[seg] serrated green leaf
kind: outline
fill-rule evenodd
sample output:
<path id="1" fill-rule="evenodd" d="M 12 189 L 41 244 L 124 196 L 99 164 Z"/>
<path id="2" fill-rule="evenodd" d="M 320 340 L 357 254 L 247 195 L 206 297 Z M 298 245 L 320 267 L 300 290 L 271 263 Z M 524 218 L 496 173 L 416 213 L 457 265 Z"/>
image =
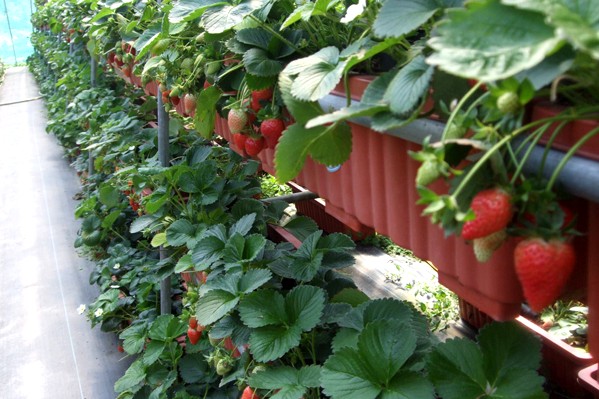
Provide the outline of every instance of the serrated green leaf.
<path id="1" fill-rule="evenodd" d="M 234 6 L 230 5 L 223 6 L 217 9 L 216 8 L 206 10 L 202 16 L 202 22 L 205 29 L 208 33 L 215 34 L 222 33 L 232 28 L 241 22 L 248 15 L 264 6 L 266 2 L 265 0 L 243 0 L 242 2 Z"/>
<path id="2" fill-rule="evenodd" d="M 201 16 L 205 11 L 211 7 L 226 5 L 227 1 L 217 0 L 179 0 L 173 4 L 173 8 L 170 10 L 169 17 L 170 22 L 175 23 L 183 21 L 191 21 Z"/>
<path id="3" fill-rule="evenodd" d="M 270 43 L 273 37 L 271 33 L 261 28 L 249 28 L 247 29 L 243 29 L 237 32 L 235 36 L 236 40 L 244 44 L 259 48 L 263 50 L 267 51 Z"/>
<path id="4" fill-rule="evenodd" d="M 249 341 L 250 349 L 255 359 L 260 362 L 267 362 L 275 360 L 281 357 L 291 349 L 299 345 L 302 331 L 298 326 L 294 325 L 290 326 L 278 325 L 271 325 L 259 328 L 253 331 Z"/>
<path id="5" fill-rule="evenodd" d="M 577 49 L 581 49 L 591 54 L 593 58 L 599 59 L 599 8 L 594 0 L 580 0 L 576 1 L 566 0 L 526 0 L 522 1 L 508 0 L 502 0 L 504 4 L 509 5 L 523 9 L 536 11 L 542 13 L 547 17 L 546 22 L 559 30 L 561 35 L 565 36 Z"/>
<path id="6" fill-rule="evenodd" d="M 114 187 L 108 184 L 102 184 L 99 189 L 99 198 L 101 202 L 109 208 L 112 208 L 117 206 L 119 202 L 119 197 L 120 195 L 118 190 Z"/>
<path id="7" fill-rule="evenodd" d="M 156 341 L 151 341 L 147 343 L 144 350 L 142 359 L 144 364 L 147 366 L 153 365 L 160 357 L 163 353 L 168 344 L 164 341 L 160 340 L 154 340 Z"/>
<path id="8" fill-rule="evenodd" d="M 259 48 L 252 48 L 245 52 L 243 59 L 245 67 L 250 74 L 260 77 L 273 77 L 278 75 L 283 69 L 283 64 L 279 61 L 271 58 L 267 51 Z"/>
<path id="9" fill-rule="evenodd" d="M 322 132 L 310 146 L 308 152 L 313 160 L 327 166 L 342 164 L 349 159 L 352 149 L 352 134 L 350 126 L 344 123 L 340 123 L 329 126 L 323 126 L 315 129 L 323 128 Z"/>
<path id="10" fill-rule="evenodd" d="M 311 387 L 315 388 L 319 386 L 320 366 L 307 366 L 300 369 L 296 369 L 288 366 L 281 366 L 283 367 L 270 368 L 250 376 L 249 385 L 255 388 L 261 389 L 276 390 L 276 394 L 271 397 L 275 399 L 300 399 L 307 389 Z"/>
<path id="11" fill-rule="evenodd" d="M 120 379 L 115 382 L 114 387 L 115 392 L 120 393 L 127 391 L 136 392 L 141 388 L 140 384 L 142 383 L 146 376 L 146 370 L 141 358 L 132 363 L 125 373 Z"/>
<path id="12" fill-rule="evenodd" d="M 344 303 L 349 304 L 354 307 L 366 302 L 370 299 L 365 293 L 356 288 L 346 288 L 337 293 L 334 297 L 330 298 L 332 303 Z"/>
<path id="13" fill-rule="evenodd" d="M 320 61 L 307 67 L 299 73 L 293 82 L 291 92 L 293 96 L 300 100 L 309 101 L 316 101 L 320 99 L 331 92 L 340 81 L 347 63 L 347 60 L 339 60 L 339 50 L 334 47 L 326 47 L 314 55 Z"/>
<path id="14" fill-rule="evenodd" d="M 167 238 L 166 233 L 162 232 L 157 234 L 152 238 L 151 243 L 152 247 L 156 248 L 161 246 L 167 243 Z"/>
<path id="15" fill-rule="evenodd" d="M 292 219 L 283 226 L 288 231 L 301 241 L 305 240 L 309 236 L 317 231 L 319 228 L 315 221 L 308 217 L 300 216 Z"/>
<path id="16" fill-rule="evenodd" d="M 188 220 L 184 219 L 179 219 L 172 223 L 166 230 L 166 238 L 169 245 L 176 247 L 185 245 L 191 238 L 194 238 L 195 233 L 195 229 L 193 225 Z"/>
<path id="17" fill-rule="evenodd" d="M 298 21 L 301 20 L 304 15 L 311 15 L 311 14 L 315 7 L 315 3 L 308 2 L 303 4 L 296 8 L 288 15 L 286 19 L 281 26 L 281 30 L 286 28 Z"/>
<path id="18" fill-rule="evenodd" d="M 144 203 L 144 208 L 147 214 L 153 214 L 157 212 L 164 206 L 170 197 L 169 194 L 165 194 L 159 197 L 153 196 L 152 196 L 150 200 Z"/>
<path id="19" fill-rule="evenodd" d="M 378 13 L 373 26 L 375 34 L 380 37 L 400 37 L 418 28 L 430 19 L 436 13 L 439 8 L 438 0 L 413 0 L 409 1 L 401 0 L 386 0 Z"/>
<path id="20" fill-rule="evenodd" d="M 240 304 L 239 309 L 240 317 L 244 324 L 251 328 L 257 328 L 269 325 L 281 324 L 286 323 L 288 319 L 285 310 L 285 300 L 281 294 L 275 291 L 269 290 L 260 290 L 246 296 Z"/>
<path id="21" fill-rule="evenodd" d="M 139 60 L 147 54 L 152 48 L 161 38 L 161 30 L 162 28 L 160 22 L 147 28 L 143 32 L 133 45 L 137 52 L 136 56 L 136 60 Z M 144 66 L 144 73 L 148 70 L 145 68 L 151 68 L 152 66 L 151 64 L 150 67 L 146 66 L 152 59 L 151 57 Z M 153 61 L 154 67 L 159 61 Z"/>
<path id="22" fill-rule="evenodd" d="M 299 327 L 304 331 L 309 331 L 317 325 L 322 315 L 325 304 L 325 294 L 323 290 L 313 286 L 305 285 L 296 287 L 290 291 L 285 300 L 286 310 L 290 320 L 294 322 Z"/>
<path id="23" fill-rule="evenodd" d="M 199 301 L 196 313 L 196 317 L 199 324 L 206 326 L 210 325 L 225 316 L 230 311 L 236 307 L 239 302 L 239 297 L 229 292 L 222 290 L 211 290 L 201 297 Z"/>
<path id="24" fill-rule="evenodd" d="M 383 397 L 394 398 L 434 398 L 432 386 L 424 378 L 405 370 L 400 371 L 402 366 L 412 355 L 416 347 L 416 336 L 409 325 L 393 320 L 378 320 L 367 325 L 359 336 L 357 348 L 344 347 L 340 349 L 326 361 L 322 371 L 321 383 L 326 394 L 334 398 L 375 398 L 381 393 Z"/>
<path id="25" fill-rule="evenodd" d="M 485 372 L 490 380 L 495 380 L 504 371 L 520 368 L 536 370 L 540 367 L 541 361 L 541 353 L 540 355 L 541 343 L 537 338 L 524 330 L 514 323 L 495 323 L 494 326 L 481 329 L 478 339 L 481 350 L 484 354 L 485 366 Z"/>
<path id="26" fill-rule="evenodd" d="M 318 102 L 311 102 L 301 101 L 295 98 L 291 93 L 293 82 L 291 76 L 295 74 L 290 71 L 290 66 L 296 61 L 291 61 L 279 76 L 278 85 L 281 92 L 281 96 L 287 108 L 297 123 L 304 124 L 311 119 L 321 115 L 324 113 Z"/>
<path id="27" fill-rule="evenodd" d="M 430 356 L 427 363 L 430 377 L 438 392 L 443 398 L 454 399 L 469 397 L 477 397 L 485 393 L 487 382 L 483 369 L 483 357 L 481 351 L 474 342 L 466 339 L 451 339 L 436 347 Z"/>
<path id="28" fill-rule="evenodd" d="M 203 270 L 209 267 L 214 262 L 220 259 L 226 244 L 220 238 L 213 236 L 209 236 L 200 240 L 194 248 L 192 254 L 192 261 L 196 266 L 196 270 Z"/>
<path id="29" fill-rule="evenodd" d="M 141 352 L 146 342 L 146 338 L 147 330 L 145 325 L 138 325 L 140 324 L 131 326 L 122 332 L 118 337 L 123 340 L 123 349 L 129 354 L 136 354 Z"/>
<path id="30" fill-rule="evenodd" d="M 544 16 L 535 12 L 524 10 L 501 4 L 498 0 L 481 2 L 469 2 L 466 9 L 454 9 L 449 11 L 445 22 L 438 27 L 437 34 L 427 42 L 435 51 L 427 60 L 429 64 L 438 66 L 449 73 L 467 78 L 475 78 L 484 82 L 503 79 L 535 66 L 556 49 L 561 40 L 555 33 L 553 28 L 545 23 Z"/>
<path id="31" fill-rule="evenodd" d="M 368 372 L 358 351 L 349 347 L 345 347 L 340 349 L 328 358 L 323 367 L 321 374 L 321 384 L 324 390 L 324 393 L 334 399 L 375 399 L 381 391 L 381 388 L 367 378 Z"/>
<path id="32" fill-rule="evenodd" d="M 186 325 L 172 315 L 159 315 L 156 319 L 152 324 L 150 328 L 148 336 L 153 340 L 166 341 L 171 341 L 175 339 L 186 332 Z"/>
<path id="33" fill-rule="evenodd" d="M 426 64 L 425 60 L 423 56 L 418 56 L 400 70 L 390 83 L 385 94 L 384 98 L 389 104 L 391 110 L 398 115 L 404 115 L 408 114 L 414 110 L 428 92 L 429 85 L 433 75 L 434 68 Z"/>
<path id="34" fill-rule="evenodd" d="M 135 219 L 132 223 L 130 227 L 130 233 L 134 234 L 142 231 L 149 228 L 157 222 L 158 217 L 154 215 L 145 215 Z"/>
<path id="35" fill-rule="evenodd" d="M 252 269 L 243 274 L 239 282 L 239 291 L 245 294 L 249 294 L 262 286 L 268 282 L 272 277 L 272 275 L 270 271 L 266 269 Z"/>
<path id="36" fill-rule="evenodd" d="M 209 376 L 211 371 L 203 354 L 201 353 L 194 353 L 192 354 L 187 354 L 181 358 L 178 364 L 179 372 L 181 377 L 187 384 L 191 384 L 203 381 Z"/>
<path id="37" fill-rule="evenodd" d="M 237 233 L 243 236 L 247 235 L 251 229 L 256 219 L 257 214 L 253 213 L 244 215 L 244 216 L 240 218 L 235 223 L 229 230 L 229 236 L 232 236 Z"/>
<path id="38" fill-rule="evenodd" d="M 206 89 L 202 90 L 198 97 L 196 112 L 194 116 L 194 124 L 195 128 L 202 137 L 207 139 L 213 136 L 216 111 L 216 105 L 221 96 L 220 90 L 215 86 L 211 86 Z"/>
<path id="39" fill-rule="evenodd" d="M 324 128 L 322 127 L 307 129 L 296 123 L 287 128 L 280 139 L 276 149 L 275 158 L 276 175 L 278 180 L 282 182 L 286 182 L 291 180 L 297 176 L 303 168 L 310 145 L 323 133 Z"/>
<path id="40" fill-rule="evenodd" d="M 121 211 L 119 210 L 115 210 L 108 215 L 102 220 L 102 224 L 101 226 L 106 229 L 110 229 L 119 217 L 121 213 Z"/>
<path id="41" fill-rule="evenodd" d="M 179 273 L 193 269 L 194 264 L 193 263 L 192 258 L 190 254 L 186 254 L 180 258 L 175 266 L 174 272 Z"/>

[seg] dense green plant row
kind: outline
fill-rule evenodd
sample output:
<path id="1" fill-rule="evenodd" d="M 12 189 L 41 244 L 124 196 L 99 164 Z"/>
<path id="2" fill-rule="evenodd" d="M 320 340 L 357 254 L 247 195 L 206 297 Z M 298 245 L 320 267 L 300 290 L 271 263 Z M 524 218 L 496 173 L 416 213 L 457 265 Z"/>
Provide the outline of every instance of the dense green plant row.
<path id="1" fill-rule="evenodd" d="M 351 251 L 355 244 L 344 234 L 324 235 L 311 220 L 297 217 L 283 226 L 302 242 L 299 248 L 269 240 L 268 224 L 278 224 L 286 204 L 261 202 L 256 162 L 242 158 L 211 137 L 215 114 L 251 101 L 250 91 L 278 83 L 267 105 L 258 99 L 259 111 L 281 105 L 284 99 L 293 115 L 296 102 L 285 95 L 286 80 L 276 80 L 285 60 L 276 61 L 299 51 L 300 56 L 322 43 L 307 41 L 302 33 L 279 34 L 263 20 L 281 20 L 290 4 L 246 2 L 236 4 L 214 3 L 205 15 L 187 1 L 161 8 L 153 2 L 120 2 L 54 1 L 40 8 L 33 21 L 42 29 L 33 36 L 36 53 L 30 63 L 48 103 L 49 131 L 58 137 L 83 182 L 82 201 L 75 214 L 83 220 L 76 247 L 96 264 L 89 280 L 102 290 L 96 301 L 84 309 L 92 324 L 120 335 L 123 350 L 136 359 L 114 386 L 119 398 L 234 398 L 255 390 L 255 397 L 295 399 L 338 398 L 476 398 L 481 397 L 542 398 L 542 379 L 536 373 L 540 359 L 538 342 L 510 324 L 496 324 L 482 331 L 477 343 L 462 339 L 438 343 L 425 318 L 408 302 L 368 299 L 341 270 L 354 262 Z M 174 84 L 196 89 L 197 102 L 193 119 L 172 119 L 170 126 L 170 166 L 161 167 L 157 156 L 157 131 L 149 122 L 153 119 L 157 101 L 106 73 L 99 78 L 97 87 L 90 88 L 90 52 L 108 55 L 99 65 L 107 69 L 112 51 L 123 63 L 132 61 L 134 47 L 142 57 L 152 49 L 156 55 L 137 67 L 149 80 L 158 78 L 167 90 Z M 171 314 L 159 315 L 159 287 L 165 278 L 170 278 L 173 304 Z M 345 13 L 345 6 L 332 2 L 302 12 L 327 21 L 328 12 Z M 223 39 L 244 57 L 225 66 Z M 286 24 L 305 23 L 307 35 L 315 22 L 295 12 Z M 368 31 L 349 27 L 328 36 L 340 39 Z M 301 115 L 312 118 L 322 111 L 303 113 L 316 103 L 297 103 Z M 234 79 L 242 64 L 249 71 Z M 181 68 L 187 58 L 192 58 L 190 69 Z M 250 27 L 230 29 L 246 21 Z M 90 154 L 95 172 L 89 174 Z M 277 72 L 261 69 L 268 64 Z M 204 21 L 198 29 L 196 18 Z M 237 95 L 225 94 L 235 88 Z"/>
<path id="2" fill-rule="evenodd" d="M 0 85 L 3 83 L 6 71 L 6 69 L 5 65 L 1 59 L 0 60 Z"/>

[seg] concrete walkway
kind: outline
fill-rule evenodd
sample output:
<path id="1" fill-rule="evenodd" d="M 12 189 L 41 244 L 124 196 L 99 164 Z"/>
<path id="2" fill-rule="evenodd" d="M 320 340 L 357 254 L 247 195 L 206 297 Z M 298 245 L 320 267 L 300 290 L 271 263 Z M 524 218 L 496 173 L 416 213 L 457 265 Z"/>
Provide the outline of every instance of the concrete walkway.
<path id="1" fill-rule="evenodd" d="M 93 300 L 97 294 L 96 287 L 88 285 L 88 280 L 91 264 L 78 257 L 73 246 L 79 226 L 73 215 L 77 202 L 72 198 L 79 191 L 79 183 L 75 173 L 69 166 L 56 139 L 45 132 L 46 120 L 43 99 L 21 102 L 10 105 L 1 105 L 39 97 L 39 93 L 32 76 L 25 67 L 8 69 L 4 84 L 0 88 L 0 212 L 0 399 L 67 399 L 76 398 L 99 399 L 116 398 L 112 385 L 123 374 L 129 363 L 117 349 L 116 337 L 91 328 L 85 317 L 78 314 L 76 308 Z"/>

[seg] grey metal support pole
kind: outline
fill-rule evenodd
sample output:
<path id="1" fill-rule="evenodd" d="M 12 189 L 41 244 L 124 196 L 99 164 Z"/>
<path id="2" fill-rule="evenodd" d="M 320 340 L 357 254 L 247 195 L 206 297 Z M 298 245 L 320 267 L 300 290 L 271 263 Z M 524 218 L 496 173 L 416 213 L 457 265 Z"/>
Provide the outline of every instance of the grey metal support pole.
<path id="1" fill-rule="evenodd" d="M 158 152 L 160 165 L 167 168 L 169 164 L 169 116 L 165 109 L 162 100 L 162 96 L 159 88 L 157 96 L 157 108 L 158 130 Z M 171 314 L 171 281 L 170 276 L 161 281 L 160 290 L 160 308 L 161 314 Z M 168 255 L 167 250 L 162 246 L 160 249 L 160 260 L 167 259 Z"/>
<path id="2" fill-rule="evenodd" d="M 91 55 L 90 58 L 91 70 L 90 85 L 92 88 L 96 87 L 97 81 L 96 82 L 97 72 L 97 61 L 93 55 Z M 88 153 L 88 176 L 91 176 L 94 172 L 94 158 L 92 154 L 92 153 L 91 149 Z"/>

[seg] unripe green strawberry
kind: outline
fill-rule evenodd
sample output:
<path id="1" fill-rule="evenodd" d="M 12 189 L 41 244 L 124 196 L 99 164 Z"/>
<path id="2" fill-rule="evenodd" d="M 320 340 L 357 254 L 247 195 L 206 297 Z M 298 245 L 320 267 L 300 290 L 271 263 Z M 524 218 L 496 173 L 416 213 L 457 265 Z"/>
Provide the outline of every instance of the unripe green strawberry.
<path id="1" fill-rule="evenodd" d="M 204 69 L 204 71 L 206 75 L 211 75 L 215 74 L 220 70 L 221 66 L 221 62 L 219 61 L 213 61 L 205 64 Z"/>
<path id="2" fill-rule="evenodd" d="M 493 254 L 503 243 L 507 239 L 507 234 L 505 229 L 496 232 L 491 234 L 487 236 L 481 238 L 477 238 L 473 240 L 473 250 L 476 258 L 479 262 L 483 263 L 487 262 L 491 258 Z"/>
<path id="3" fill-rule="evenodd" d="M 170 39 L 161 39 L 152 47 L 151 52 L 152 55 L 159 55 L 163 53 L 168 47 L 170 43 Z"/>
<path id="4" fill-rule="evenodd" d="M 521 241 L 514 250 L 514 260 L 516 272 L 523 288 L 524 296 L 530 307 L 534 311 L 539 312 L 557 300 L 573 269 L 576 260 L 575 251 L 569 243 L 556 239 L 548 241 L 541 238 L 533 237 Z"/>
<path id="5" fill-rule="evenodd" d="M 193 67 L 194 61 L 192 58 L 188 57 L 189 58 L 185 58 L 181 63 L 181 69 L 188 72 L 191 71 L 192 67 Z"/>
<path id="6" fill-rule="evenodd" d="M 428 161 L 423 162 L 419 168 L 417 172 L 416 181 L 416 185 L 421 186 L 425 186 L 435 181 L 440 177 L 440 173 L 435 162 L 427 160 Z"/>
<path id="7" fill-rule="evenodd" d="M 224 358 L 219 360 L 218 361 L 216 365 L 216 373 L 221 376 L 223 376 L 232 370 L 232 366 L 231 362 L 227 359 Z"/>
<path id="8" fill-rule="evenodd" d="M 241 109 L 237 108 L 232 108 L 228 114 L 227 120 L 228 126 L 230 130 L 233 134 L 242 132 L 246 125 L 247 125 L 248 119 L 246 112 Z"/>
<path id="9" fill-rule="evenodd" d="M 498 188 L 492 188 L 480 192 L 475 195 L 471 204 L 472 211 L 474 212 L 475 218 L 464 223 L 462 230 L 462 235 L 464 239 L 471 240 L 484 237 L 496 232 L 504 229 L 512 219 L 513 213 L 510 195 L 502 189 Z"/>
<path id="10" fill-rule="evenodd" d="M 452 123 L 447 129 L 446 133 L 445 134 L 445 139 L 457 139 L 462 138 L 465 134 L 467 130 L 466 128 L 462 126 L 455 123 Z"/>
<path id="11" fill-rule="evenodd" d="M 513 92 L 506 92 L 497 97 L 496 105 L 499 111 L 504 114 L 514 114 L 518 112 L 520 108 L 520 102 L 517 93 Z"/>

